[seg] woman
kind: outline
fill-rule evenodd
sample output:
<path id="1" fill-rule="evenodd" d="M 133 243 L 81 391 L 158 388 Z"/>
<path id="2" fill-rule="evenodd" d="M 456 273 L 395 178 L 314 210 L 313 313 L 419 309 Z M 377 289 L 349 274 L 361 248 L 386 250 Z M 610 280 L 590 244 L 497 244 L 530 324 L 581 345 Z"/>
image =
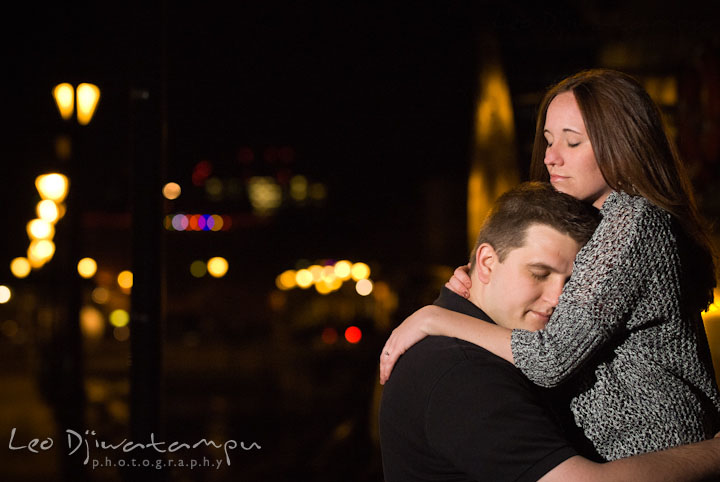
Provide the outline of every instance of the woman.
<path id="1" fill-rule="evenodd" d="M 578 254 L 572 274 L 546 327 L 538 332 L 514 330 L 500 337 L 485 330 L 486 325 L 434 306 L 422 308 L 394 330 L 381 355 L 381 383 L 386 380 L 395 361 L 409 346 L 428 334 L 452 336 L 477 344 L 515 364 L 535 384 L 546 387 L 563 386 L 571 392 L 570 408 L 576 422 L 602 458 L 610 460 L 709 438 L 720 429 L 720 400 L 700 313 L 711 301 L 716 277 L 710 240 L 695 205 L 688 177 L 664 131 L 659 110 L 642 87 L 631 76 L 611 70 L 589 70 L 571 76 L 550 89 L 542 101 L 537 123 L 531 168 L 533 180 L 549 180 L 555 188 L 600 208 L 603 219 L 589 243 Z M 463 295 L 470 278 L 460 269 L 448 284 Z"/>

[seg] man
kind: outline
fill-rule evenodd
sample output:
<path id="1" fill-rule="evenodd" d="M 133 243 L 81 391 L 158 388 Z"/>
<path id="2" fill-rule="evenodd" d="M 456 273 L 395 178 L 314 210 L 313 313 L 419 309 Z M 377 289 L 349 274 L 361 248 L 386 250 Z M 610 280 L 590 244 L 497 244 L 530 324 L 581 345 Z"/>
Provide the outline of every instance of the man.
<path id="1" fill-rule="evenodd" d="M 386 482 L 433 480 L 529 481 L 608 480 L 658 481 L 703 480 L 701 477 L 720 476 L 720 439 L 602 464 L 586 459 L 571 445 L 547 402 L 536 388 L 510 363 L 473 344 L 447 337 L 428 337 L 415 345 L 401 357 L 384 389 L 380 410 L 380 436 Z M 580 248 L 591 236 L 598 222 L 597 213 L 584 204 L 541 183 L 526 183 L 500 197 L 480 233 L 471 261 L 472 286 L 468 301 L 445 288 L 434 304 L 487 321 L 502 320 L 505 327 L 538 330 L 545 325 L 571 272 L 574 258 Z"/>

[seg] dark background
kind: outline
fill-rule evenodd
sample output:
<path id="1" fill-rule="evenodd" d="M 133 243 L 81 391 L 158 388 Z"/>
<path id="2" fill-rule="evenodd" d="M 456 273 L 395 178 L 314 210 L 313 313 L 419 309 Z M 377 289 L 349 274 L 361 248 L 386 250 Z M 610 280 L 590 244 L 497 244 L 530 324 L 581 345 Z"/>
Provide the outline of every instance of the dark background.
<path id="1" fill-rule="evenodd" d="M 160 396 L 159 423 L 164 441 L 196 441 L 203 437 L 259 443 L 261 450 L 233 452 L 232 467 L 158 471 L 170 480 L 382 480 L 374 413 L 378 393 L 376 358 L 391 328 L 420 305 L 430 302 L 454 266 L 465 262 L 467 185 L 479 71 L 492 59 L 499 59 L 513 100 L 518 177 L 524 178 L 531 148 L 536 105 L 547 86 L 580 68 L 615 67 L 645 80 L 673 78 L 677 86 L 677 102 L 662 106 L 694 179 L 704 213 L 711 221 L 719 220 L 720 94 L 720 25 L 708 2 L 537 2 L 444 2 L 440 4 L 269 1 L 174 4 L 76 2 L 50 6 L 16 5 L 15 13 L 4 16 L 2 32 L 3 121 L 0 266 L 25 253 L 25 223 L 34 216 L 36 175 L 65 167 L 54 152 L 55 137 L 70 132 L 77 152 L 70 189 L 83 190 L 78 229 L 69 232 L 82 254 L 98 260 L 98 276 L 81 286 L 84 304 L 92 304 L 89 293 L 132 265 L 133 208 L 136 188 L 159 168 L 163 182 L 176 181 L 184 188 L 180 199 L 162 204 L 164 213 L 215 213 L 233 216 L 233 230 L 217 233 L 164 231 L 161 250 L 163 307 L 162 381 L 152 388 Z M 59 270 L 51 264 L 19 281 L 0 269 L 0 281 L 19 295 L 0 307 L 0 322 L 17 321 L 20 335 L 4 328 L 0 441 L 16 426 L 21 439 L 53 437 L 57 446 L 46 454 L 0 449 L 4 480 L 60 480 L 64 461 L 52 382 L 53 340 L 43 338 L 43 313 L 63 298 L 54 295 Z M 127 437 L 130 420 L 130 343 L 114 340 L 109 329 L 101 340 L 84 341 L 85 426 L 112 443 Z M 299 174 L 324 185 L 328 196 L 316 202 L 285 203 L 271 216 L 255 216 L 245 195 L 214 200 L 190 180 L 199 161 L 212 162 L 214 176 L 227 183 L 259 176 L 286 177 Z M 274 278 L 284 270 L 338 258 L 369 263 L 372 280 L 389 288 L 390 298 L 361 298 L 349 287 L 324 297 L 311 290 L 277 291 Z M 103 92 L 92 124 L 82 129 L 61 121 L 50 93 L 53 85 L 62 82 L 95 82 Z M 191 277 L 190 262 L 219 255 L 228 259 L 231 269 L 223 279 Z M 159 153 L 157 164 L 137 162 L 138 132 L 148 125 L 145 136 Z M 152 115 L 132 117 L 138 91 L 148 91 Z M 124 472 L 108 468 L 86 472 L 88 480 L 121 480 Z M 360 344 L 343 341 L 342 331 L 352 323 L 364 331 Z M 331 345 L 321 341 L 322 331 L 334 327 L 341 339 Z M 129 307 L 130 297 L 115 292 L 115 305 Z M 280 148 L 292 154 L 282 159 L 272 155 Z"/>

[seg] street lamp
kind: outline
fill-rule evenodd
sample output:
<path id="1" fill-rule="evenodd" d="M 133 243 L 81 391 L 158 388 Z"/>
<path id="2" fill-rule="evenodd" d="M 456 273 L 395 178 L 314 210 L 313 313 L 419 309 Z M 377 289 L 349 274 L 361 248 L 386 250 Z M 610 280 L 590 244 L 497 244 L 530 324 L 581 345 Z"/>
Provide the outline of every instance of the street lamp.
<path id="1" fill-rule="evenodd" d="M 95 112 L 100 96 L 100 90 L 96 85 L 88 83 L 80 83 L 75 90 L 72 85 L 68 83 L 60 83 L 53 90 L 53 96 L 61 116 L 65 120 L 69 120 L 76 109 L 78 123 L 83 126 L 89 124 Z"/>
<path id="2" fill-rule="evenodd" d="M 58 293 L 65 306 L 63 319 L 58 328 L 52 362 L 59 365 L 55 374 L 59 382 L 56 387 L 58 426 L 64 428 L 83 427 L 85 417 L 85 403 L 82 337 L 80 326 L 81 286 L 74 265 L 79 257 L 80 210 L 83 206 L 81 184 L 78 178 L 81 171 L 83 153 L 75 154 L 72 142 L 78 140 L 68 138 L 57 151 L 58 158 L 66 163 L 66 176 L 58 173 L 38 177 L 36 185 L 43 201 L 52 201 L 61 215 L 63 202 L 67 196 L 67 212 L 66 229 L 61 247 L 61 265 L 57 275 L 61 285 Z M 70 83 L 62 83 L 53 88 L 52 93 L 60 115 L 66 121 L 71 121 L 74 112 L 79 126 L 87 126 L 91 121 L 100 97 L 100 89 L 93 84 L 81 83 L 75 89 Z M 66 480 L 84 480 L 83 472 L 84 468 L 74 463 L 66 453 L 63 458 L 63 469 Z M 42 262 L 43 257 L 52 257 L 55 247 L 47 240 L 35 240 L 38 253 L 28 253 L 31 262 Z M 76 137 L 79 133 L 74 124 L 68 128 Z M 73 192 L 68 192 L 71 179 L 74 184 Z M 45 213 L 50 217 L 54 217 L 55 213 Z M 32 254 L 40 260 L 31 259 Z"/>

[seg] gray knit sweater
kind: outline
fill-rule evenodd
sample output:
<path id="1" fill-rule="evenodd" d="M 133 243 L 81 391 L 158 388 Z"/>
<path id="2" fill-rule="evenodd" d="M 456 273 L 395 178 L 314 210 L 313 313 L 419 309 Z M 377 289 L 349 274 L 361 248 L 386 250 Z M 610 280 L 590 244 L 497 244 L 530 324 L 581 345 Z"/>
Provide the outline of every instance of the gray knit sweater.
<path id="1" fill-rule="evenodd" d="M 590 241 L 577 255 L 572 275 L 565 287 L 558 305 L 545 329 L 537 332 L 518 330 L 512 331 L 512 350 L 516 366 L 537 385 L 548 387 L 557 386 L 571 377 L 572 394 L 571 409 L 577 424 L 594 445 L 599 454 L 609 460 L 697 441 L 713 436 L 720 428 L 720 395 L 714 379 L 707 341 L 699 313 L 691 311 L 683 301 L 681 289 L 680 255 L 670 216 L 643 198 L 613 191 L 601 208 L 603 219 Z"/>

